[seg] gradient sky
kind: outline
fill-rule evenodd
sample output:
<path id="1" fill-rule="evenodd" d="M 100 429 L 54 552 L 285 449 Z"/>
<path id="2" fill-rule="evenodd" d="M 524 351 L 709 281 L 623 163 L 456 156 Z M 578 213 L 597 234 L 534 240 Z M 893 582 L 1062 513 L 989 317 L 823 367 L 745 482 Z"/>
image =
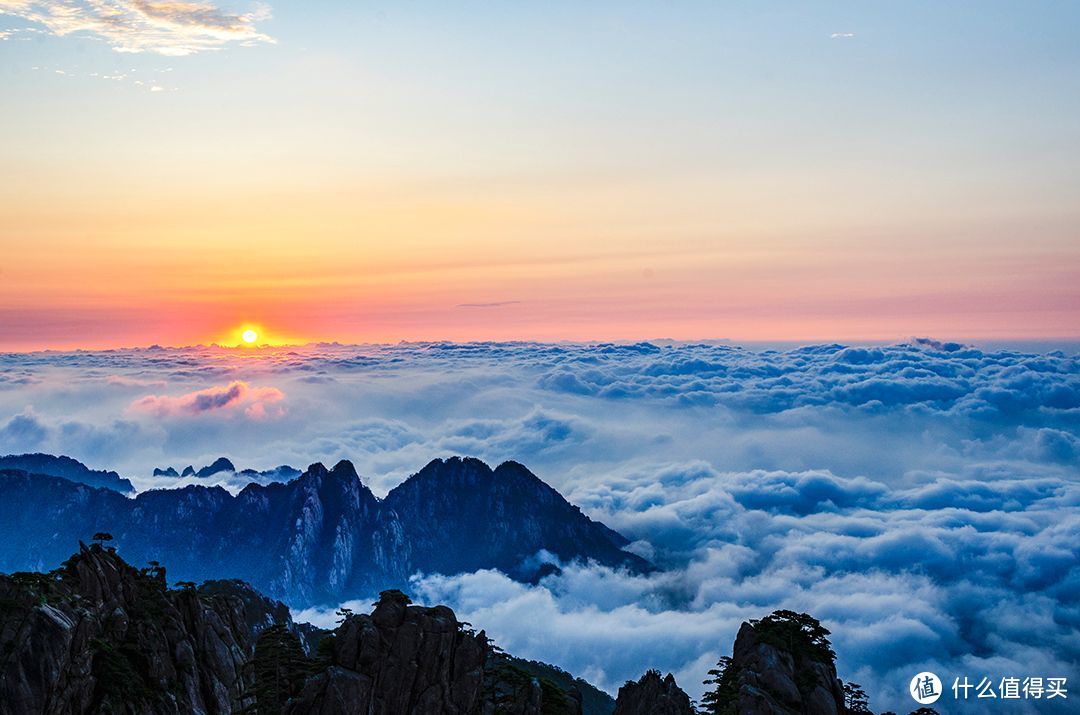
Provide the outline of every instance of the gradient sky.
<path id="1" fill-rule="evenodd" d="M 949 338 L 1080 338 L 1080 4 L 1073 2 L 824 2 L 682 3 L 296 2 L 201 5 L 170 0 L 0 0 L 0 350 L 234 341 L 239 326 L 253 323 L 268 340 L 732 338 L 738 340 L 875 340 L 921 335 Z"/>

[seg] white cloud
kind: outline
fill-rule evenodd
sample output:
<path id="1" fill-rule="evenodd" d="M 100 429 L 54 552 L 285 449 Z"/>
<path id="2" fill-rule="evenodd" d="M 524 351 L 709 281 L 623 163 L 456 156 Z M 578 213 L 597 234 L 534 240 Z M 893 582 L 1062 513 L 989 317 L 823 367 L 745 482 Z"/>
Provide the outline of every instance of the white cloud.
<path id="1" fill-rule="evenodd" d="M 739 622 L 782 606 L 814 613 L 833 629 L 842 674 L 864 684 L 878 709 L 906 707 L 906 680 L 917 663 L 947 672 L 1045 674 L 1073 668 L 1080 645 L 1080 570 L 1074 546 L 1080 539 L 1080 364 L 1074 354 L 995 351 L 927 340 L 901 345 L 850 347 L 831 345 L 762 352 L 721 345 L 404 344 L 391 346 L 317 346 L 255 353 L 209 348 L 11 355 L 0 358 L 0 439 L 8 451 L 42 450 L 69 454 L 99 468 L 114 468 L 142 489 L 183 482 L 149 477 L 154 466 L 206 465 L 220 454 L 255 469 L 351 459 L 376 493 L 383 493 L 433 458 L 465 452 L 492 462 L 517 458 L 590 514 L 633 539 L 665 571 L 644 577 L 575 565 L 531 588 L 492 572 L 418 579 L 413 597 L 445 601 L 512 652 L 553 662 L 612 689 L 650 665 L 673 671 L 689 692 L 699 693 L 705 665 L 729 650 Z M 263 387 L 288 395 L 288 411 L 271 420 L 248 420 L 243 412 Z M 367 610 L 374 595 L 359 594 L 354 610 Z M 307 612 L 300 617 L 333 622 L 331 612 Z"/>
<path id="2" fill-rule="evenodd" d="M 34 23 L 55 36 L 87 35 L 104 41 L 116 51 L 133 53 L 148 52 L 173 56 L 188 55 L 203 51 L 220 49 L 231 43 L 246 45 L 275 42 L 273 38 L 258 30 L 256 24 L 271 17 L 266 5 L 247 12 L 229 12 L 209 2 L 191 0 L 0 0 L 0 13 L 15 16 Z"/>

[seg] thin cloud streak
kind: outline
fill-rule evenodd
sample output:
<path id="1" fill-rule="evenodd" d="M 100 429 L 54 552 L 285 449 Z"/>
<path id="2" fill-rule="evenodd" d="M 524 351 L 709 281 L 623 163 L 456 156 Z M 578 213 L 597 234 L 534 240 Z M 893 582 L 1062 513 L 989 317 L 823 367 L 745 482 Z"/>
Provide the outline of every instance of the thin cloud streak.
<path id="1" fill-rule="evenodd" d="M 79 33 L 85 33 L 105 42 L 118 52 L 131 53 L 147 52 L 170 56 L 183 56 L 221 49 L 230 43 L 238 43 L 244 46 L 277 41 L 256 29 L 256 23 L 270 19 L 269 7 L 261 5 L 246 13 L 228 12 L 208 2 L 187 2 L 167 0 L 78 0 L 69 3 L 58 0 L 0 0 L 0 14 L 12 15 L 40 25 L 50 34 L 61 37 Z"/>

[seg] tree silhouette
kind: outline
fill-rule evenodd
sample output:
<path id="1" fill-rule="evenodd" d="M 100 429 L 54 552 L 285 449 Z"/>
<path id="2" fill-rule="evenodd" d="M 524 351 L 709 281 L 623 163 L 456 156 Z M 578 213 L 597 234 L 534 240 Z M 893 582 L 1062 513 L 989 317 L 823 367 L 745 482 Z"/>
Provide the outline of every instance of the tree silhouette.
<path id="1" fill-rule="evenodd" d="M 868 696 L 858 683 L 844 682 L 843 686 L 845 706 L 849 713 L 870 713 Z"/>
<path id="2" fill-rule="evenodd" d="M 808 614 L 785 610 L 777 610 L 768 616 L 750 622 L 763 641 L 786 650 L 797 656 L 804 656 L 816 661 L 830 663 L 834 662 L 835 654 L 827 637 L 831 632 L 821 625 L 819 621 Z"/>
<path id="3" fill-rule="evenodd" d="M 735 713 L 738 690 L 736 675 L 736 671 L 732 666 L 732 657 L 722 656 L 717 663 L 716 667 L 708 671 L 709 677 L 702 684 L 715 686 L 702 696 L 700 710 L 707 715 L 726 715 Z"/>
<path id="4" fill-rule="evenodd" d="M 264 630 L 256 642 L 254 658 L 255 694 L 258 715 L 279 715 L 286 701 L 299 693 L 312 666 L 304 653 L 298 638 L 285 625 L 277 624 Z"/>
<path id="5" fill-rule="evenodd" d="M 112 541 L 113 537 L 111 533 L 107 532 L 97 532 L 92 536 L 92 540 L 100 546 L 101 546 L 106 542 Z"/>

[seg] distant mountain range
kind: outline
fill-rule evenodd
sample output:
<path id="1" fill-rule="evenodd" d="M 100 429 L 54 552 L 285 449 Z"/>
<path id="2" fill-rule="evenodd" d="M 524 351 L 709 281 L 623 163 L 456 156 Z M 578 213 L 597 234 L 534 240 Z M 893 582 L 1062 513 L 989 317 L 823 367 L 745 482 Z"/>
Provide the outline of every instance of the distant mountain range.
<path id="1" fill-rule="evenodd" d="M 222 474 L 232 474 L 262 483 L 273 481 L 290 481 L 300 476 L 301 471 L 288 465 L 282 465 L 269 470 L 262 471 L 250 469 L 237 470 L 232 461 L 225 457 L 219 457 L 214 462 L 196 470 L 193 465 L 188 465 L 178 472 L 174 467 L 158 468 L 153 469 L 153 477 L 188 477 L 207 478 Z"/>
<path id="2" fill-rule="evenodd" d="M 344 460 L 329 470 L 317 462 L 289 483 L 249 484 L 236 497 L 220 487 L 197 486 L 147 491 L 131 499 L 112 489 L 95 488 L 42 469 L 77 461 L 32 454 L 37 460 L 0 470 L 0 501 L 20 506 L 0 511 L 0 532 L 10 536 L 0 544 L 0 571 L 43 570 L 66 557 L 74 542 L 107 531 L 127 560 L 132 563 L 167 562 L 172 577 L 192 581 L 239 577 L 269 595 L 295 606 L 332 604 L 406 584 L 416 572 L 450 574 L 495 568 L 521 581 L 535 580 L 555 567 L 536 557 L 544 550 L 562 562 L 585 559 L 642 573 L 652 569 L 647 561 L 622 549 L 629 540 L 586 515 L 519 463 L 507 462 L 494 469 L 474 458 L 435 460 L 379 500 L 363 483 L 350 462 Z M 71 466 L 72 474 L 85 478 L 85 473 Z"/>
<path id="3" fill-rule="evenodd" d="M 135 492 L 131 482 L 113 471 L 92 470 L 80 462 L 67 456 L 56 456 L 38 453 L 30 454 L 0 456 L 0 470 L 20 470 L 31 473 L 48 475 L 91 486 L 110 489 L 125 494 Z"/>

